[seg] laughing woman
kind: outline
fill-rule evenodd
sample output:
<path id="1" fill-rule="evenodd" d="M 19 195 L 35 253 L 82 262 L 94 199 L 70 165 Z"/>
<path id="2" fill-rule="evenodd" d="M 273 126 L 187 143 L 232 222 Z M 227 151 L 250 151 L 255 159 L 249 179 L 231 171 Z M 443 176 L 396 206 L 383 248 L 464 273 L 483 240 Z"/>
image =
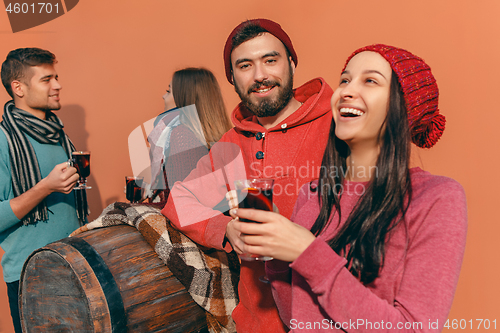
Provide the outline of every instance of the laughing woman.
<path id="1" fill-rule="evenodd" d="M 412 332 L 441 331 L 450 310 L 458 279 L 464 252 L 467 226 L 466 200 L 462 187 L 453 179 L 433 175 L 419 168 L 410 168 L 411 141 L 420 147 L 429 148 L 435 144 L 444 130 L 445 119 L 438 111 L 438 87 L 429 67 L 421 58 L 401 49 L 380 44 L 361 48 L 350 56 L 341 75 L 340 83 L 331 100 L 334 121 L 331 128 L 330 139 L 324 155 L 320 179 L 302 187 L 291 221 L 276 213 L 247 209 L 233 209 L 232 215 L 263 223 L 230 222 L 241 232 L 239 248 L 243 251 L 276 258 L 266 263 L 266 270 L 282 320 L 293 332 L 314 331 L 381 332 L 385 331 Z"/>

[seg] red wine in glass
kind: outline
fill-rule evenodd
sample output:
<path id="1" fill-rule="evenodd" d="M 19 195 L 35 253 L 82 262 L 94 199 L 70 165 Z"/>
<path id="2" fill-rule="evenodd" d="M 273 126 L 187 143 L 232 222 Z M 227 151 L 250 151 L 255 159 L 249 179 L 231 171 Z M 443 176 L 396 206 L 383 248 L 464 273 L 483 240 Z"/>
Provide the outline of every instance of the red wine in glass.
<path id="1" fill-rule="evenodd" d="M 250 208 L 268 211 L 273 211 L 273 188 L 274 180 L 265 178 L 263 179 L 247 179 L 235 181 L 235 188 L 237 193 L 239 206 L 241 208 Z M 271 260 L 274 258 L 267 256 L 261 256 L 248 253 L 239 254 L 240 259 L 248 261 L 260 260 L 264 261 Z M 255 221 L 240 218 L 240 221 L 247 222 L 256 223 Z"/>
<path id="2" fill-rule="evenodd" d="M 126 177 L 126 197 L 128 201 L 132 203 L 136 203 L 141 201 L 143 196 L 143 189 L 142 187 L 143 177 Z"/>
<path id="3" fill-rule="evenodd" d="M 76 151 L 72 153 L 72 157 L 71 161 L 73 166 L 77 169 L 77 173 L 79 174 L 80 178 L 77 185 L 74 189 L 90 189 L 91 187 L 86 185 L 86 179 L 90 174 L 90 151 Z"/>
<path id="4" fill-rule="evenodd" d="M 268 211 L 272 211 L 272 203 L 273 193 L 272 189 L 260 189 L 249 187 L 237 191 L 239 206 L 241 208 L 251 208 L 263 210 Z M 241 221 L 246 222 L 255 222 L 250 220 L 240 218 Z"/>

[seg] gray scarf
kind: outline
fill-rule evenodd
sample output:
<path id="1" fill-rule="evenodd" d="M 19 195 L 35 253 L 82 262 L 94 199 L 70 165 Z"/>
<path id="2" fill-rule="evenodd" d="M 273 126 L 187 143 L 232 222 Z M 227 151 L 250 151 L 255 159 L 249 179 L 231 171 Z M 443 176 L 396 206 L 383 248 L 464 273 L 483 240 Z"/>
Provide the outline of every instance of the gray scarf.
<path id="1" fill-rule="evenodd" d="M 34 149 L 26 136 L 28 134 L 37 141 L 44 144 L 56 144 L 60 142 L 69 159 L 71 156 L 71 152 L 75 150 L 74 146 L 63 130 L 64 125 L 58 117 L 52 112 L 47 112 L 45 121 L 23 110 L 16 108 L 13 101 L 10 101 L 5 104 L 4 109 L 3 120 L 0 124 L 0 128 L 5 133 L 9 147 L 11 168 L 11 174 L 14 196 L 17 197 L 30 189 L 42 179 L 40 170 Z M 25 225 L 48 220 L 48 210 L 44 199 L 40 204 L 35 207 L 32 211 L 22 218 L 22 221 Z M 82 192 L 81 195 L 75 195 L 78 219 L 82 225 L 88 213 L 87 209 L 82 210 L 81 207 L 87 208 L 86 195 Z"/>

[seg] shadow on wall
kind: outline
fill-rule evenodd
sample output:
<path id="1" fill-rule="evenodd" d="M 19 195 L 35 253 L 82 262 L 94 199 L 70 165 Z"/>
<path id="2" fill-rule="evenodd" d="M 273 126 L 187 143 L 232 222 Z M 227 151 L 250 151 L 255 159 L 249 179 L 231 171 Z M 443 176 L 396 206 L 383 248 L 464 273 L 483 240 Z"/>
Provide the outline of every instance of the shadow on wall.
<path id="1" fill-rule="evenodd" d="M 77 150 L 90 150 L 88 146 L 88 140 L 89 134 L 85 127 L 86 122 L 85 109 L 76 104 L 71 104 L 63 107 L 57 114 L 64 123 L 64 131 L 67 133 Z M 103 209 L 102 204 L 101 197 L 98 185 L 94 177 L 91 175 L 88 179 L 88 185 L 93 188 L 87 191 L 88 204 L 91 212 L 89 216 L 89 222 L 97 218 Z M 92 168 L 92 156 L 91 158 L 91 170 Z"/>

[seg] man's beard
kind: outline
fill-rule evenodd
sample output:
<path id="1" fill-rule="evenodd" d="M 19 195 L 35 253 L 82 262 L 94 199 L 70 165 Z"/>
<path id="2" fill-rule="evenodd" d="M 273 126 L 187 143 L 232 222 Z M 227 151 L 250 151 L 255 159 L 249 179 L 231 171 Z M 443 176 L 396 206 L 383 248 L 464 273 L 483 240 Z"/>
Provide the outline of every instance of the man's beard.
<path id="1" fill-rule="evenodd" d="M 255 115 L 258 117 L 269 117 L 277 115 L 281 111 L 282 111 L 293 97 L 293 76 L 292 71 L 290 68 L 288 79 L 283 87 L 277 82 L 269 80 L 265 80 L 261 82 L 257 82 L 250 86 L 247 92 L 245 94 L 237 85 L 236 80 L 234 83 L 235 90 L 238 94 L 244 106 Z M 252 102 L 250 98 L 251 92 L 260 88 L 261 87 L 275 87 L 272 89 L 278 89 L 278 94 L 275 99 L 269 98 L 264 98 L 256 102 Z"/>

